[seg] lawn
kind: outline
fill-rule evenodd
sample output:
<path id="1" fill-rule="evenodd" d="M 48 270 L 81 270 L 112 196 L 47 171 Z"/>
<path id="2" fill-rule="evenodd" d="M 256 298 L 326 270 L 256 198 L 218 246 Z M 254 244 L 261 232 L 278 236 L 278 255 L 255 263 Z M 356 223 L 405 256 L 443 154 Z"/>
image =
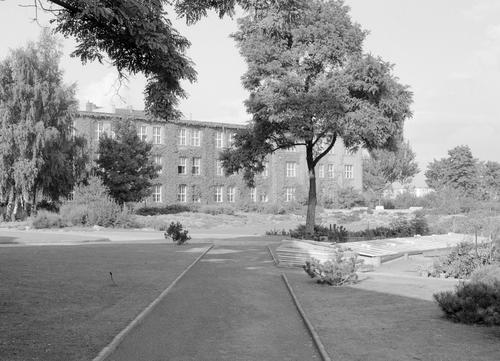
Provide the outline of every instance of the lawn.
<path id="1" fill-rule="evenodd" d="M 496 361 L 500 353 L 500 327 L 482 327 L 457 324 L 443 318 L 441 312 L 434 302 L 358 288 L 322 286 L 317 284 L 303 273 L 294 270 L 286 272 L 289 280 L 308 316 L 318 332 L 332 360 L 389 361 L 424 360 L 429 361 Z"/>
<path id="2" fill-rule="evenodd" d="M 202 251 L 202 246 L 177 246 L 168 244 L 134 245 L 103 245 L 28 247 L 0 247 L 0 360 L 89 360 L 96 356 L 102 348 L 175 279 Z M 113 273 L 114 283 L 109 277 Z"/>

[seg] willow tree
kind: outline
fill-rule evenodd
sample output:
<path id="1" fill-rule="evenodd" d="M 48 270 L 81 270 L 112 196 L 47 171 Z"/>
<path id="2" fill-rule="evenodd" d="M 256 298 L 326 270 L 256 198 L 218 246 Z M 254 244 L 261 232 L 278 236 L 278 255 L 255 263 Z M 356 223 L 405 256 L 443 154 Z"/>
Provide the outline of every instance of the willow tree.
<path id="1" fill-rule="evenodd" d="M 315 221 L 315 210 L 317 202 L 315 166 L 333 147 L 341 138 L 348 149 L 356 150 L 362 146 L 369 149 L 382 148 L 392 148 L 402 140 L 403 124 L 405 119 L 411 115 L 410 108 L 412 94 L 392 73 L 393 66 L 377 57 L 363 54 L 362 46 L 366 33 L 349 17 L 349 8 L 341 1 L 299 0 L 288 0 L 279 2 L 270 1 L 267 5 L 254 10 L 238 21 L 239 29 L 233 36 L 248 66 L 243 78 L 243 86 L 251 93 L 245 104 L 252 118 L 247 128 L 241 131 L 235 138 L 234 148 L 226 151 L 222 157 L 227 173 L 242 172 L 248 184 L 252 186 L 254 175 L 262 171 L 265 158 L 277 150 L 297 146 L 305 147 L 305 154 L 308 170 L 309 186 L 306 230 L 312 234 Z"/>
<path id="2" fill-rule="evenodd" d="M 11 51 L 7 58 L 0 62 L 0 195 L 7 203 L 7 218 L 13 219 L 20 207 L 26 210 L 37 204 L 37 195 L 42 194 L 53 200 L 57 200 L 61 196 L 67 196 L 75 182 L 85 167 L 84 144 L 83 139 L 72 136 L 72 114 L 76 109 L 76 102 L 74 96 L 74 86 L 63 85 L 63 75 L 58 65 L 61 54 L 56 40 L 45 31 L 37 43 L 29 43 L 26 47 Z"/>

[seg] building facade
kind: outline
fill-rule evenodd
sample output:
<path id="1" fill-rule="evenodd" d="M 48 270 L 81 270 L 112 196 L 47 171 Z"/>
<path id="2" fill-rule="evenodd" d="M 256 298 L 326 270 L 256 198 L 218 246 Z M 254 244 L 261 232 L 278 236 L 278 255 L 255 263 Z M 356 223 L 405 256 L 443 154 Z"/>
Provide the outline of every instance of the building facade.
<path id="1" fill-rule="evenodd" d="M 133 120 L 140 138 L 153 144 L 153 154 L 155 161 L 161 168 L 150 197 L 146 202 L 148 205 L 157 204 L 189 203 L 216 204 L 270 203 L 301 202 L 307 199 L 308 179 L 304 146 L 279 151 L 269 156 L 266 162 L 264 171 L 256 176 L 254 188 L 248 188 L 239 174 L 225 177 L 220 158 L 221 151 L 231 146 L 235 132 L 244 126 L 238 124 L 218 123 L 184 120 L 162 122 L 149 119 L 141 112 L 136 111 L 118 110 L 114 113 L 102 113 L 91 111 L 79 112 L 74 125 L 76 133 L 85 136 L 92 152 L 97 152 L 99 137 L 105 133 L 112 135 L 112 123 L 128 117 Z M 350 153 L 341 142 L 337 142 L 333 149 L 319 163 L 316 168 L 318 198 L 320 202 L 333 199 L 336 187 L 351 187 L 362 190 L 362 163 L 361 152 Z"/>

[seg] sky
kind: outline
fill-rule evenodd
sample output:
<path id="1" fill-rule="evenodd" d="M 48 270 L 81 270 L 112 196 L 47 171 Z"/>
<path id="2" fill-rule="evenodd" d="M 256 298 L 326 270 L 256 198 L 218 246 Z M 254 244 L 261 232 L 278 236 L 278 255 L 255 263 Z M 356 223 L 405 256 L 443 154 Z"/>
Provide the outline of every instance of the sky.
<path id="1" fill-rule="evenodd" d="M 413 116 L 405 122 L 405 135 L 415 152 L 421 170 L 425 171 L 428 163 L 446 156 L 449 149 L 459 145 L 468 145 L 477 159 L 500 161 L 500 108 L 498 104 L 500 97 L 500 0 L 345 0 L 350 7 L 353 20 L 370 32 L 365 41 L 364 50 L 394 64 L 394 72 L 403 84 L 409 85 L 414 95 Z M 249 118 L 242 103 L 248 95 L 241 85 L 240 79 L 247 68 L 230 36 L 236 29 L 236 20 L 228 18 L 220 20 L 213 14 L 192 26 L 186 26 L 182 20 L 172 19 L 176 29 L 193 43 L 187 53 L 193 61 L 198 74 L 198 82 L 183 84 L 190 98 L 181 101 L 180 109 L 188 119 L 237 123 L 245 123 Z M 131 106 L 135 109 L 143 109 L 144 77 L 132 76 L 127 84 L 119 85 L 116 71 L 109 65 L 92 64 L 82 65 L 79 60 L 69 56 L 75 44 L 69 39 L 64 41 L 64 55 L 61 63 L 67 83 L 77 83 L 77 96 L 82 109 L 88 100 L 100 106 L 102 111 L 111 111 L 113 107 Z M 31 0 L 8 0 L 0 3 L 0 59 L 5 58 L 10 49 L 22 46 L 29 40 L 36 40 L 40 31 L 40 25 L 32 20 L 35 14 L 33 8 L 18 6 L 32 4 Z M 39 24 L 47 24 L 49 17 L 39 13 Z M 414 182 L 418 186 L 424 186 L 424 178 L 421 173 Z"/>

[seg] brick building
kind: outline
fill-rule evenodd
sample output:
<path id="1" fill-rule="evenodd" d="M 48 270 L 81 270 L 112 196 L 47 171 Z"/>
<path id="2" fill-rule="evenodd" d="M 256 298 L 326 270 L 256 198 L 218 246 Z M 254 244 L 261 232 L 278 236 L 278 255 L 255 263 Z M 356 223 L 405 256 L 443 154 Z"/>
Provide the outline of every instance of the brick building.
<path id="1" fill-rule="evenodd" d="M 148 204 L 196 203 L 209 204 L 239 204 L 249 202 L 264 202 L 277 203 L 306 200 L 307 196 L 308 184 L 305 150 L 300 147 L 281 151 L 269 156 L 265 171 L 256 177 L 255 188 L 250 189 L 244 183 L 240 175 L 225 176 L 219 158 L 220 152 L 231 144 L 234 133 L 244 126 L 236 124 L 207 122 L 187 120 L 172 121 L 167 123 L 148 119 L 143 112 L 117 109 L 116 113 L 103 113 L 91 111 L 79 112 L 74 125 L 76 133 L 86 136 L 92 153 L 96 151 L 99 137 L 105 133 L 112 134 L 112 123 L 126 117 L 134 120 L 139 135 L 142 139 L 152 143 L 155 160 L 162 167 L 151 197 L 147 200 Z M 336 187 L 349 186 L 361 190 L 362 186 L 362 163 L 361 152 L 351 153 L 344 148 L 342 142 L 337 142 L 332 151 L 321 160 L 316 169 L 318 196 L 320 201 L 331 198 Z"/>

